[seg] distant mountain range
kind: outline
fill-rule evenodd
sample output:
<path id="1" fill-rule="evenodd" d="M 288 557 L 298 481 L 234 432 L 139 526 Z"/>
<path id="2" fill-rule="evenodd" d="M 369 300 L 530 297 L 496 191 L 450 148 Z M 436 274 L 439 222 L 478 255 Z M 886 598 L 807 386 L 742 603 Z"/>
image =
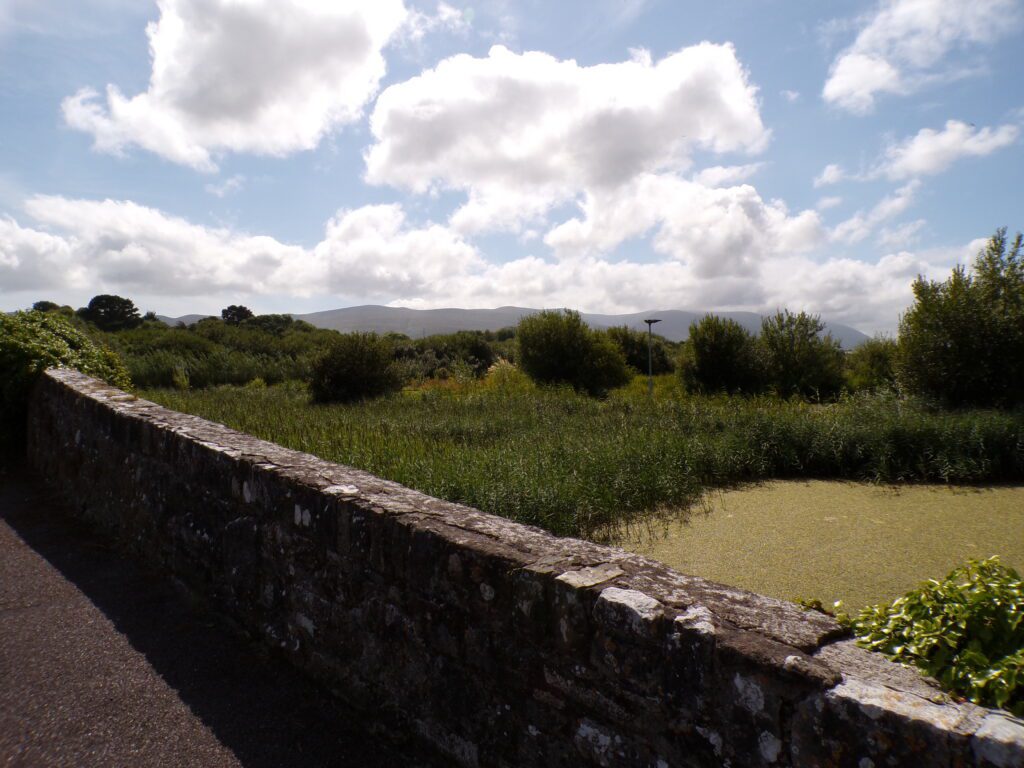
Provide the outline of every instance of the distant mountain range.
<path id="1" fill-rule="evenodd" d="M 365 305 L 291 316 L 318 327 L 346 332 L 353 331 L 397 332 L 416 338 L 428 335 L 466 330 L 495 330 L 516 325 L 522 317 L 541 310 L 517 307 L 500 307 L 496 309 L 464 309 L 452 308 L 421 310 L 375 305 Z M 604 328 L 623 325 L 645 331 L 644 318 L 657 318 L 662 321 L 653 327 L 657 333 L 675 342 L 687 339 L 690 325 L 709 313 L 683 310 L 658 310 L 646 312 L 616 315 L 581 313 L 583 320 L 593 327 Z M 848 350 L 868 339 L 863 332 L 846 325 L 825 321 L 826 330 Z M 759 332 L 763 316 L 752 312 L 712 312 L 718 316 L 732 319 L 751 332 Z M 160 320 L 171 325 L 181 322 L 190 324 L 208 316 L 202 315 L 186 315 L 179 318 L 158 316 Z"/>

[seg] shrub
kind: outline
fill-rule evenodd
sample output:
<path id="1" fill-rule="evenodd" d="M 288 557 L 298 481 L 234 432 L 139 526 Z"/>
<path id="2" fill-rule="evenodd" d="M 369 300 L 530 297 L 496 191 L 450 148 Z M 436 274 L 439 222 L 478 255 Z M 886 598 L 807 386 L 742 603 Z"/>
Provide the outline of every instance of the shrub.
<path id="1" fill-rule="evenodd" d="M 401 388 L 402 380 L 393 358 L 393 353 L 389 344 L 374 333 L 350 333 L 341 335 L 331 345 L 326 353 L 314 363 L 310 387 L 314 402 L 348 402 L 380 396 Z"/>
<path id="2" fill-rule="evenodd" d="M 488 340 L 485 332 L 475 331 L 460 331 L 452 334 L 439 334 L 412 341 L 406 336 L 394 334 L 394 350 L 406 380 L 457 377 L 465 377 L 466 370 L 471 371 L 471 377 L 481 378 L 498 358 L 493 343 Z"/>
<path id="3" fill-rule="evenodd" d="M 843 385 L 843 353 L 839 343 L 828 334 L 822 334 L 824 327 L 819 317 L 802 311 L 796 314 L 784 310 L 763 320 L 760 339 L 765 353 L 768 381 L 777 394 L 783 397 L 797 396 L 817 400 L 831 399 L 838 395 Z"/>
<path id="4" fill-rule="evenodd" d="M 562 383 L 593 395 L 602 394 L 615 387 L 625 385 L 630 379 L 624 356 L 607 335 L 589 328 L 582 320 L 579 312 L 567 311 L 545 311 L 523 318 L 517 327 L 518 366 L 533 380 L 542 384 Z"/>
<path id="5" fill-rule="evenodd" d="M 533 389 L 535 385 L 516 365 L 504 359 L 499 359 L 489 368 L 484 378 L 483 383 L 486 389 L 509 393 L 518 392 L 527 392 Z"/>
<path id="6" fill-rule="evenodd" d="M 949 573 L 943 581 L 931 580 L 889 605 L 865 608 L 851 624 L 863 647 L 883 653 L 891 659 L 916 665 L 935 678 L 948 690 L 962 695 L 976 704 L 1003 708 L 1024 717 L 1024 585 L 1015 570 L 1001 564 L 997 556 L 981 562 L 973 560 Z"/>
<path id="7" fill-rule="evenodd" d="M 900 320 L 898 377 L 908 391 L 935 398 L 950 406 L 1009 406 L 1024 403 L 1024 312 L 1024 242 L 1020 233 L 1008 244 L 1005 228 L 997 231 L 974 260 L 972 274 L 959 265 L 943 283 L 918 278 L 913 285 L 915 303 Z"/>
<path id="8" fill-rule="evenodd" d="M 0 425 L 8 449 L 19 445 L 24 436 L 25 420 L 29 395 L 35 382 L 44 370 L 50 367 L 73 368 L 122 388 L 128 388 L 131 384 L 127 371 L 117 355 L 102 345 L 93 341 L 59 314 L 28 311 L 8 315 L 0 314 Z"/>
<path id="9" fill-rule="evenodd" d="M 896 360 L 898 349 L 896 341 L 890 338 L 879 336 L 866 341 L 848 353 L 845 360 L 847 386 L 853 391 L 874 391 L 892 388 L 895 383 Z"/>
<path id="10" fill-rule="evenodd" d="M 626 326 L 611 327 L 606 331 L 609 336 L 622 352 L 626 360 L 627 365 L 641 373 L 648 374 L 648 336 L 646 332 L 632 329 Z M 652 335 L 650 349 L 650 368 L 654 375 L 658 375 L 672 372 L 674 366 L 665 340 L 662 336 Z"/>
<path id="11" fill-rule="evenodd" d="M 749 394 L 762 390 L 764 376 L 762 355 L 757 339 L 735 321 L 708 314 L 698 322 L 691 324 L 687 342 L 684 346 L 679 369 L 684 386 L 691 392 L 708 393 L 721 392 Z"/>

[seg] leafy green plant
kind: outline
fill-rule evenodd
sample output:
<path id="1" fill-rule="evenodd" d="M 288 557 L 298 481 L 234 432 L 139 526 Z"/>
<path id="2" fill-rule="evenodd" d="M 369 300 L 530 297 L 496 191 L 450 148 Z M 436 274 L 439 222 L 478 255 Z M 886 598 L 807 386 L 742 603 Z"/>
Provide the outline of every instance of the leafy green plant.
<path id="1" fill-rule="evenodd" d="M 0 426 L 8 449 L 16 447 L 23 439 L 28 400 L 32 387 L 43 371 L 50 367 L 73 368 L 122 388 L 130 387 L 131 382 L 126 369 L 116 354 L 101 344 L 94 341 L 58 313 L 29 311 L 8 315 L 0 314 Z"/>
<path id="2" fill-rule="evenodd" d="M 712 315 L 707 315 L 699 321 L 690 325 L 688 340 L 683 348 L 679 368 L 681 380 L 688 391 L 700 393 L 724 392 L 738 394 L 753 394 L 763 390 L 765 375 L 765 361 L 758 339 L 733 320 Z"/>
<path id="3" fill-rule="evenodd" d="M 876 336 L 859 345 L 846 355 L 845 366 L 846 384 L 851 391 L 875 391 L 893 388 L 896 380 L 895 371 L 898 346 L 895 340 L 882 336 Z"/>
<path id="4" fill-rule="evenodd" d="M 884 654 L 894 660 L 916 665 L 937 679 L 943 687 L 981 705 L 1003 708 L 1024 717 L 1024 584 L 1015 570 L 1000 563 L 998 556 L 982 561 L 973 560 L 950 572 L 943 581 L 931 580 L 891 604 L 866 608 L 852 620 L 851 626 L 861 646 Z"/>
<path id="5" fill-rule="evenodd" d="M 114 295 L 102 294 L 92 298 L 87 307 L 78 310 L 78 315 L 83 319 L 91 323 L 101 330 L 108 331 L 116 331 L 137 327 L 143 323 L 138 310 L 133 302 L 129 299 Z"/>
<path id="6" fill-rule="evenodd" d="M 655 334 L 648 338 L 648 332 L 632 329 L 627 326 L 617 326 L 606 329 L 606 333 L 622 352 L 629 367 L 640 373 L 646 374 L 650 365 L 651 372 L 656 375 L 673 372 L 674 366 L 668 343 L 662 336 Z"/>
<path id="7" fill-rule="evenodd" d="M 631 379 L 624 355 L 607 334 L 592 329 L 584 323 L 578 311 L 545 311 L 523 318 L 517 327 L 516 334 L 518 356 L 517 363 L 528 376 L 539 384 L 567 384 L 578 391 L 594 395 L 604 394 L 609 390 L 626 384 Z"/>
<path id="8" fill-rule="evenodd" d="M 1024 403 L 1024 388 L 1020 385 L 1024 372 L 1024 237 L 1020 233 L 1010 242 L 1003 227 L 990 238 L 986 247 L 975 257 L 970 273 L 961 265 L 942 283 L 919 277 L 913 284 L 914 304 L 900 320 L 898 377 L 908 391 L 935 398 L 950 406 L 1012 406 Z"/>
<path id="9" fill-rule="evenodd" d="M 314 364 L 310 390 L 315 402 L 348 402 L 376 397 L 401 389 L 402 379 L 394 362 L 391 345 L 377 335 L 370 333 L 350 333 L 340 335 L 323 356 Z"/>
<path id="10" fill-rule="evenodd" d="M 828 400 L 839 394 L 843 384 L 843 366 L 844 356 L 839 343 L 824 331 L 824 326 L 819 317 L 802 311 L 794 314 L 787 309 L 763 320 L 760 341 L 765 352 L 768 379 L 775 392 L 782 397 L 798 396 L 819 401 Z"/>

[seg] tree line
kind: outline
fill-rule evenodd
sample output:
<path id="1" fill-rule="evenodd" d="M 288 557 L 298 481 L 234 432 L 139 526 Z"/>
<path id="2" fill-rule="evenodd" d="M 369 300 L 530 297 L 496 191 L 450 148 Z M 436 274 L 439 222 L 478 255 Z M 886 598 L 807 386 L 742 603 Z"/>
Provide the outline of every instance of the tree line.
<path id="1" fill-rule="evenodd" d="M 599 396 L 648 371 L 648 344 L 653 374 L 676 373 L 687 392 L 746 396 L 765 394 L 824 402 L 849 391 L 890 389 L 899 393 L 922 396 L 946 406 L 1012 407 L 1024 403 L 1024 270 L 1021 234 L 1010 240 L 1003 228 L 993 235 L 968 270 L 958 266 L 944 282 L 918 278 L 913 285 L 914 303 L 900 319 L 897 339 L 877 337 L 847 352 L 825 331 L 819 316 L 783 309 L 764 319 L 756 335 L 731 320 L 709 315 L 691 325 L 688 341 L 677 343 L 630 328 L 592 329 L 574 311 L 547 311 L 523 318 L 516 327 L 496 331 L 465 331 L 416 339 L 400 334 L 337 333 L 279 314 L 258 315 L 239 303 L 224 308 L 219 318 L 210 317 L 187 326 L 168 327 L 152 313 L 141 314 L 130 298 L 100 294 L 79 310 L 47 301 L 36 302 L 33 311 L 62 318 L 119 354 L 136 386 L 190 388 L 221 384 L 274 383 L 294 379 L 310 382 L 316 400 L 348 400 L 379 395 L 416 381 L 481 378 L 499 361 L 511 363 L 537 383 L 562 385 Z"/>

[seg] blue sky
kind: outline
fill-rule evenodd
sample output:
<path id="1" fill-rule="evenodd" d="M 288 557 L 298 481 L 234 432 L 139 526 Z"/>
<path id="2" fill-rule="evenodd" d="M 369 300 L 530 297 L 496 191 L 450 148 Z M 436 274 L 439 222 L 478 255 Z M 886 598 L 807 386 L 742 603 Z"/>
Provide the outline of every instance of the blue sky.
<path id="1" fill-rule="evenodd" d="M 44 298 L 80 306 L 96 293 L 116 292 L 162 314 L 211 312 L 240 301 L 259 311 L 309 311 L 369 302 L 413 306 L 568 306 L 602 313 L 651 309 L 805 309 L 870 332 L 894 330 L 917 273 L 941 279 L 1000 225 L 1019 229 L 1024 85 L 1019 59 L 1024 8 L 1021 0 L 886 0 L 878 2 L 791 0 L 521 2 L 262 0 L 0 0 L 0 310 L 18 309 Z"/>

